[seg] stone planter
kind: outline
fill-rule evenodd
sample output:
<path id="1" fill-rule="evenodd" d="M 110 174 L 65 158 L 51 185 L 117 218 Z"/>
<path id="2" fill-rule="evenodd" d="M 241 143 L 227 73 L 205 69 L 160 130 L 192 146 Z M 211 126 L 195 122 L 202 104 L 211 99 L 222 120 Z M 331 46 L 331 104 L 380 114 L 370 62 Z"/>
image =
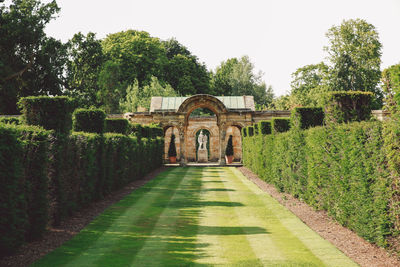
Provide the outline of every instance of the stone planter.
<path id="1" fill-rule="evenodd" d="M 226 164 L 231 164 L 233 162 L 234 156 L 232 155 L 230 156 L 225 156 L 226 162 Z"/>
<path id="2" fill-rule="evenodd" d="M 172 163 L 176 163 L 176 157 L 169 157 L 169 163 L 174 164 Z"/>

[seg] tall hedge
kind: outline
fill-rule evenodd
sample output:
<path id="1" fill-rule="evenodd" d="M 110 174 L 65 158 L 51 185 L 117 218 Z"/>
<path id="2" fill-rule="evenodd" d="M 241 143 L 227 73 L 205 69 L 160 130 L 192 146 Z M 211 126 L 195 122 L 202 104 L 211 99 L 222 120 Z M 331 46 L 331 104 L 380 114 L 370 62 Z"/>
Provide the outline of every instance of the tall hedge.
<path id="1" fill-rule="evenodd" d="M 381 122 L 355 122 L 350 124 L 334 125 L 327 127 L 317 127 L 306 130 L 295 128 L 287 132 L 273 135 L 245 137 L 243 141 L 244 164 L 255 172 L 263 179 L 269 183 L 274 184 L 279 190 L 290 193 L 316 208 L 325 210 L 342 224 L 353 230 L 366 239 L 382 246 L 386 244 L 387 237 L 397 235 L 398 231 L 399 220 L 392 206 L 400 202 L 396 193 L 399 187 L 395 187 L 387 167 L 388 157 L 385 153 Z"/>
<path id="2" fill-rule="evenodd" d="M 295 128 L 302 129 L 307 129 L 309 128 L 318 126 L 323 125 L 324 119 L 324 112 L 322 108 L 318 107 L 297 107 L 292 110 L 291 117 L 291 126 Z"/>
<path id="3" fill-rule="evenodd" d="M 258 121 L 258 126 L 260 133 L 260 134 L 264 135 L 269 134 L 271 134 L 272 130 L 271 123 L 271 121 L 260 121 L 259 123 Z"/>
<path id="4" fill-rule="evenodd" d="M 325 106 L 326 120 L 330 122 L 341 123 L 346 122 L 368 120 L 371 116 L 372 106 L 372 102 L 374 94 L 372 92 L 350 91 L 337 91 L 327 93 Z"/>
<path id="5" fill-rule="evenodd" d="M 73 113 L 73 130 L 78 132 L 79 131 L 91 133 L 104 133 L 106 115 L 104 111 L 100 109 L 88 109 L 78 108 L 80 109 L 76 109 Z"/>
<path id="6" fill-rule="evenodd" d="M 27 97 L 21 98 L 18 104 L 23 116 L 22 117 L 26 124 L 31 125 L 40 126 L 48 130 L 55 130 L 57 133 L 66 134 L 71 130 L 72 124 L 72 116 L 71 116 L 75 106 L 75 102 L 70 98 L 62 96 L 53 97 L 43 96 L 33 96 L 31 97 Z"/>
<path id="7" fill-rule="evenodd" d="M 290 118 L 273 118 L 271 119 L 271 123 L 272 131 L 275 133 L 280 133 L 289 131 L 290 127 Z"/>
<path id="8" fill-rule="evenodd" d="M 128 134 L 129 128 L 129 123 L 127 119 L 119 118 L 113 119 L 107 118 L 105 121 L 105 132 L 116 133 L 124 134 Z"/>

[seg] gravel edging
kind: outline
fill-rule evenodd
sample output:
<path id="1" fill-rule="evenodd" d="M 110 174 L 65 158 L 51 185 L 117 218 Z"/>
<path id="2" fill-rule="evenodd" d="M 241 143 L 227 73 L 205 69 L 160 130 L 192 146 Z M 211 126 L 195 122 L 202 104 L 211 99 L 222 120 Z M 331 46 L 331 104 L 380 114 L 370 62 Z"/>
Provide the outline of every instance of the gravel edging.
<path id="1" fill-rule="evenodd" d="M 104 199 L 97 202 L 90 203 L 87 207 L 75 213 L 64 221 L 59 226 L 47 228 L 49 229 L 40 240 L 27 243 L 20 247 L 15 254 L 6 257 L 0 258 L 0 266 L 10 266 L 17 267 L 28 266 L 45 255 L 57 248 L 77 234 L 96 217 L 113 204 L 119 201 L 136 189 L 142 186 L 157 176 L 158 174 L 166 169 L 165 167 L 160 167 L 139 180 L 132 182 L 123 188 L 105 197 Z"/>
<path id="2" fill-rule="evenodd" d="M 391 255 L 384 249 L 372 244 L 360 237 L 354 232 L 342 226 L 328 215 L 326 211 L 317 211 L 303 202 L 287 193 L 281 193 L 273 186 L 260 179 L 257 175 L 245 167 L 237 167 L 244 175 L 261 189 L 269 194 L 288 209 L 299 218 L 308 226 L 322 237 L 330 242 L 350 258 L 361 266 L 366 266 L 370 267 L 375 266 L 379 267 L 388 266 L 400 266 L 400 260 L 395 256 Z"/>

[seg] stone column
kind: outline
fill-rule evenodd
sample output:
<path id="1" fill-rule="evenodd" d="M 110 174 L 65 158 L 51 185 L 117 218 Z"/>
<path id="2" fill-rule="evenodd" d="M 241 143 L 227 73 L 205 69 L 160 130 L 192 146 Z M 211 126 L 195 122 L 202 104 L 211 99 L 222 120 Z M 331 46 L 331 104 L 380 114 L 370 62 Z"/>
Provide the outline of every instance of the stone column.
<path id="1" fill-rule="evenodd" d="M 180 165 L 184 166 L 186 165 L 185 150 L 186 152 L 185 137 L 185 133 L 186 127 L 185 127 L 181 125 L 178 128 L 179 132 L 180 144 Z"/>
<path id="2" fill-rule="evenodd" d="M 226 164 L 225 159 L 225 147 L 226 129 L 227 127 L 225 122 L 223 122 L 219 124 L 219 129 L 220 147 L 220 165 L 224 165 Z"/>

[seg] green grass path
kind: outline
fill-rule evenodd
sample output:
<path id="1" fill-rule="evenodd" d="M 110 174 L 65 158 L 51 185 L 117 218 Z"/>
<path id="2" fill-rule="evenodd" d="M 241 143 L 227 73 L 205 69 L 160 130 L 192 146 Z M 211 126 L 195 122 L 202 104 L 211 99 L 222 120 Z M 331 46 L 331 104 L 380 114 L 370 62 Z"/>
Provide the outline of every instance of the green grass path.
<path id="1" fill-rule="evenodd" d="M 171 168 L 105 211 L 76 236 L 62 246 L 35 263 L 34 266 L 251 266 L 358 266 L 341 252 L 309 228 L 284 207 L 242 175 L 237 169 L 224 167 L 186 168 Z"/>

